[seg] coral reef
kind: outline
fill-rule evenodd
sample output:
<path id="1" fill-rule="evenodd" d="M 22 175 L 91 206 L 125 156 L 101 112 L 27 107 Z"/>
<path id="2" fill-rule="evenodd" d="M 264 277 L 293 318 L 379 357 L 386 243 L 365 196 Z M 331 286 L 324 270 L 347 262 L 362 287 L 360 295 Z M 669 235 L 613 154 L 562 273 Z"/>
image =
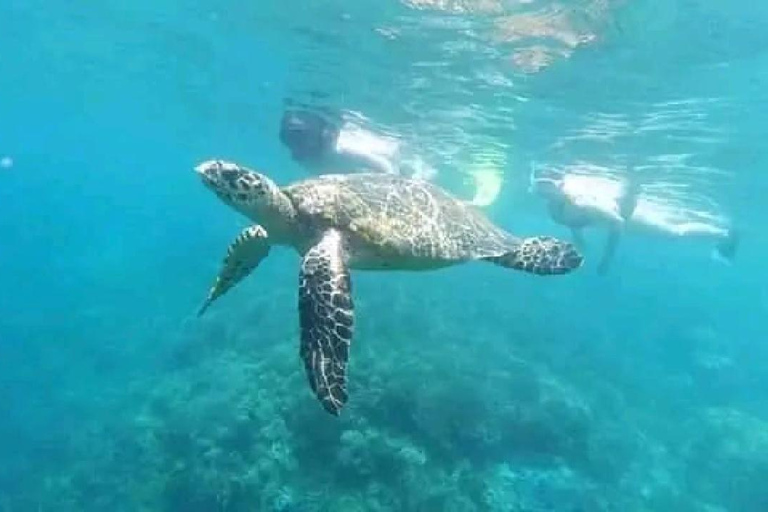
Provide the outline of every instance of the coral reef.
<path id="1" fill-rule="evenodd" d="M 512 330 L 496 330 L 473 324 L 473 357 L 467 353 L 467 330 L 461 330 L 461 316 L 440 319 L 418 313 L 432 306 L 395 285 L 387 293 L 358 301 L 359 322 L 351 369 L 350 402 L 339 419 L 328 416 L 309 393 L 297 353 L 295 325 L 281 311 L 292 298 L 288 293 L 232 305 L 198 324 L 186 323 L 158 353 L 155 371 L 132 383 L 129 392 L 64 440 L 58 457 L 42 467 L 28 469 L 34 477 L 21 491 L 3 495 L 0 504 L 5 510 L 241 512 L 389 511 L 522 512 L 552 511 L 675 510 L 681 511 L 762 510 L 766 505 L 760 479 L 768 470 L 768 429 L 762 420 L 733 409 L 712 409 L 686 424 L 673 416 L 664 421 L 649 404 L 636 405 L 603 374 L 584 366 L 569 376 L 564 362 L 577 360 L 573 354 L 541 334 L 538 345 L 505 341 L 528 327 L 522 314 Z M 395 327 L 385 316 L 365 314 L 382 309 L 387 296 L 401 297 L 387 307 L 399 320 Z M 465 307 L 467 316 L 486 314 L 492 306 L 481 302 Z M 450 310 L 458 305 L 447 301 L 440 307 Z"/>

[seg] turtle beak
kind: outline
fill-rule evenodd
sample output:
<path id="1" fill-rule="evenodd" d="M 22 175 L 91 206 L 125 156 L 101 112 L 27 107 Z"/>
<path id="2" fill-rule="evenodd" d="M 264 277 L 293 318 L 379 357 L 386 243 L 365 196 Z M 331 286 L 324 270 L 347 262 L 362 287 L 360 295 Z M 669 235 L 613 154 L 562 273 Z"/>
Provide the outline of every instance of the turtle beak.
<path id="1" fill-rule="evenodd" d="M 208 160 L 197 165 L 194 169 L 201 178 L 204 184 L 211 189 L 216 190 L 229 187 L 231 188 L 233 180 L 245 173 L 237 164 L 221 160 Z"/>
<path id="2" fill-rule="evenodd" d="M 209 188 L 213 186 L 215 182 L 214 178 L 216 166 L 217 162 L 213 160 L 209 160 L 201 163 L 193 168 L 203 182 L 204 185 Z"/>
<path id="3" fill-rule="evenodd" d="M 214 184 L 223 166 L 224 162 L 217 160 L 208 160 L 197 165 L 194 169 L 207 186 L 208 185 Z"/>

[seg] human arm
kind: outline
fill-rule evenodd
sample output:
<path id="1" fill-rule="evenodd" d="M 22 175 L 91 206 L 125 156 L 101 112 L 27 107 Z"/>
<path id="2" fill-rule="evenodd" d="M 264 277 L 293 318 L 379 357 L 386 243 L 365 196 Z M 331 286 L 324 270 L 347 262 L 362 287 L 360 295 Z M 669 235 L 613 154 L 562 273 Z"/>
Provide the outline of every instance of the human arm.
<path id="1" fill-rule="evenodd" d="M 582 229 L 577 227 L 572 227 L 571 230 L 572 235 L 572 239 L 578 248 L 583 249 L 585 245 Z"/>
<path id="2" fill-rule="evenodd" d="M 606 242 L 601 259 L 598 266 L 598 274 L 602 275 L 606 274 L 610 266 L 616 251 L 617 246 L 620 240 L 621 230 L 614 227 L 609 230 Z"/>

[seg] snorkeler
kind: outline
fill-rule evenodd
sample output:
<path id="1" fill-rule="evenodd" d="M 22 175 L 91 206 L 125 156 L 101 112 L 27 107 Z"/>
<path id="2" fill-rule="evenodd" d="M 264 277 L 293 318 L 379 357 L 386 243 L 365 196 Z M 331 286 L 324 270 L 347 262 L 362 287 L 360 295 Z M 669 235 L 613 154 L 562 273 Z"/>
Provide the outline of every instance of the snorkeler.
<path id="1" fill-rule="evenodd" d="M 289 150 L 293 159 L 310 172 L 317 174 L 336 172 L 342 173 L 364 171 L 403 175 L 413 179 L 429 181 L 436 177 L 436 170 L 428 164 L 418 155 L 408 154 L 396 138 L 376 134 L 350 122 L 337 123 L 317 111 L 306 109 L 288 109 L 283 112 L 279 135 L 281 141 Z M 470 166 L 469 177 L 474 187 L 474 196 L 466 202 L 475 206 L 485 207 L 491 205 L 499 194 L 502 182 L 501 169 L 503 161 L 489 147 L 484 149 L 485 154 Z"/>
<path id="2" fill-rule="evenodd" d="M 285 110 L 282 118 L 279 135 L 281 142 L 289 149 L 294 160 L 312 172 L 319 174 L 327 172 L 347 172 L 363 170 L 393 174 L 400 172 L 392 161 L 397 152 L 397 142 L 376 135 L 363 129 L 346 123 L 339 125 L 317 112 L 305 109 Z"/>
<path id="3" fill-rule="evenodd" d="M 570 228 L 577 245 L 583 245 L 582 229 L 593 226 L 604 226 L 608 231 L 608 236 L 598 268 L 599 273 L 604 274 L 609 268 L 621 235 L 627 229 L 638 228 L 658 234 L 676 237 L 712 239 L 716 241 L 716 257 L 729 262 L 733 260 L 739 241 L 738 233 L 733 230 L 701 222 L 673 222 L 647 208 L 638 208 L 640 188 L 637 183 L 630 181 L 623 182 L 618 194 L 607 194 L 600 186 L 590 187 L 575 181 L 569 174 L 557 178 L 539 178 L 531 177 L 531 189 L 545 198 L 548 202 L 549 214 L 554 221 Z"/>

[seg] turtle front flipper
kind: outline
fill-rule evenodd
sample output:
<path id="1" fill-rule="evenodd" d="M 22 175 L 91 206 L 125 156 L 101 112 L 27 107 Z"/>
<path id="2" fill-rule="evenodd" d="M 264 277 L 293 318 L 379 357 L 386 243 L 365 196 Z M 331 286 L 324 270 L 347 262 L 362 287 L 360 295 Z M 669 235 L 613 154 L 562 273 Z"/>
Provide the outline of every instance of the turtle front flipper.
<path id="1" fill-rule="evenodd" d="M 220 271 L 213 286 L 212 286 L 206 299 L 198 312 L 198 316 L 202 315 L 214 301 L 223 295 L 248 275 L 268 254 L 270 248 L 267 233 L 261 226 L 255 225 L 243 230 L 229 246 Z"/>
<path id="2" fill-rule="evenodd" d="M 498 256 L 482 258 L 485 260 L 507 268 L 511 268 L 540 275 L 554 275 L 568 273 L 580 267 L 583 262 L 583 257 L 573 244 L 550 237 L 543 236 L 523 239 L 512 247 L 508 252 Z"/>
<path id="3" fill-rule="evenodd" d="M 300 353 L 310 385 L 317 398 L 329 413 L 337 416 L 347 400 L 347 366 L 350 344 L 352 339 L 354 314 L 351 293 L 351 284 L 342 235 L 337 230 L 328 230 L 321 240 L 306 253 L 301 265 L 298 301 L 301 337 Z"/>

